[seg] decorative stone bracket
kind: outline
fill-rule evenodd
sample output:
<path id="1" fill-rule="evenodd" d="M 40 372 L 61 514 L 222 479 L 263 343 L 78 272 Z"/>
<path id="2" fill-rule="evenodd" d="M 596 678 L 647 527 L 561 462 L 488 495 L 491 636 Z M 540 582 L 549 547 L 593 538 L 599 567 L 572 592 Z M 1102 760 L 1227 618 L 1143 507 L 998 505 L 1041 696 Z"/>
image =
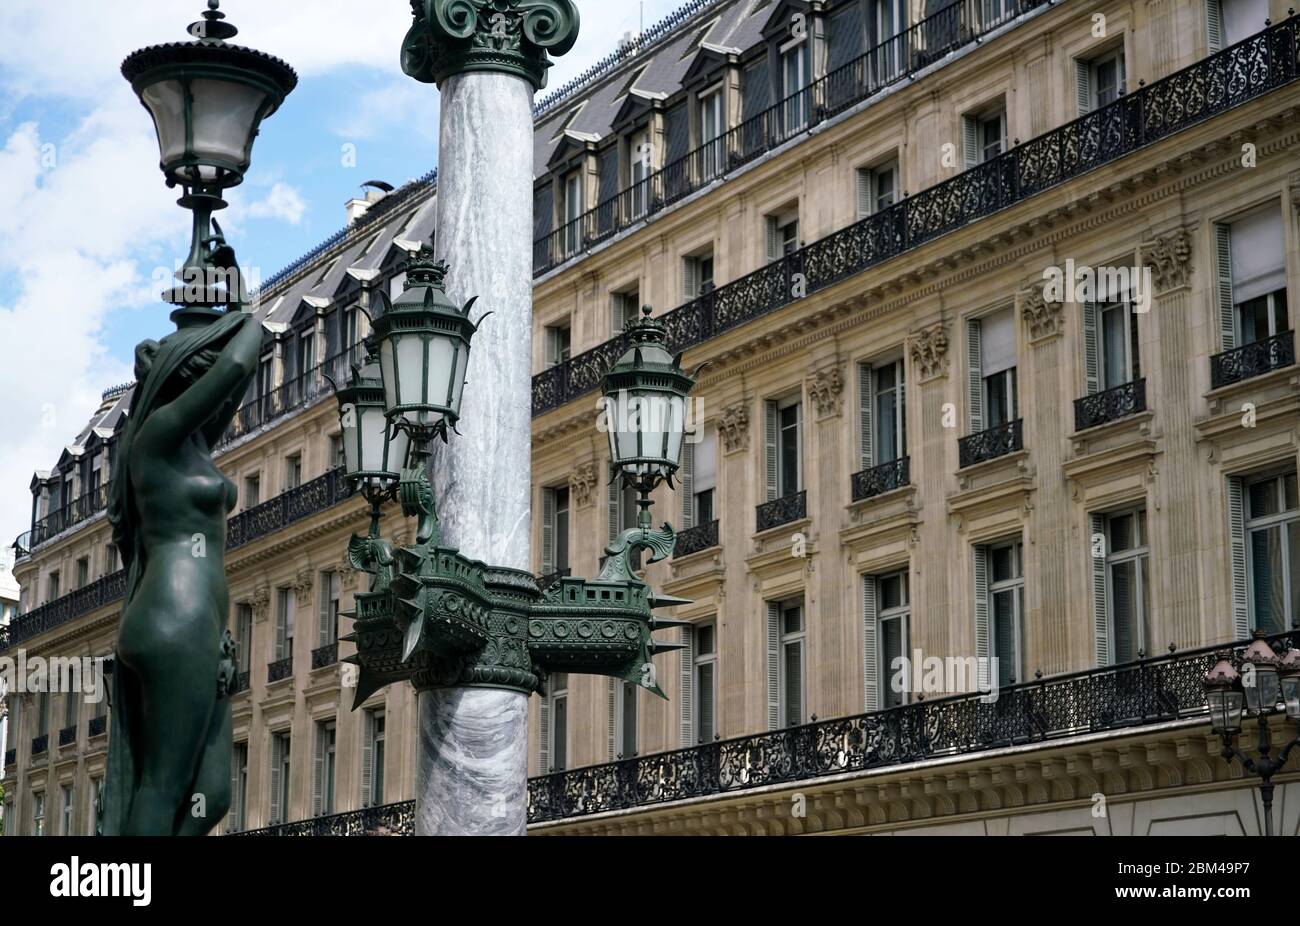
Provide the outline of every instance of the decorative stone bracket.
<path id="1" fill-rule="evenodd" d="M 807 381 L 806 386 L 819 420 L 839 415 L 841 409 L 841 398 L 844 386 L 843 377 L 838 366 L 834 366 L 816 372 Z"/>
<path id="2" fill-rule="evenodd" d="M 1030 340 L 1034 342 L 1046 340 L 1061 335 L 1064 329 L 1064 303 L 1046 300 L 1042 288 L 1036 287 L 1021 295 L 1021 314 L 1026 326 Z"/>
<path id="3" fill-rule="evenodd" d="M 1143 266 L 1151 270 L 1156 293 L 1163 293 L 1189 284 L 1193 268 L 1191 263 L 1192 251 L 1191 237 L 1186 231 L 1180 230 L 1169 235 L 1157 238 L 1152 242 L 1143 244 L 1141 248 Z"/>
<path id="4" fill-rule="evenodd" d="M 598 483 L 598 473 L 596 464 L 592 461 L 578 466 L 570 476 L 570 489 L 576 507 L 583 508 L 591 506 L 595 499 L 595 490 Z"/>
<path id="5" fill-rule="evenodd" d="M 747 403 L 741 402 L 723 410 L 718 421 L 718 432 L 722 440 L 724 453 L 731 454 L 742 452 L 748 450 L 749 444 L 749 419 Z"/>
<path id="6" fill-rule="evenodd" d="M 919 331 L 912 339 L 909 346 L 910 356 L 921 380 L 926 380 L 947 375 L 948 371 L 949 338 L 946 329 L 941 322 Z"/>

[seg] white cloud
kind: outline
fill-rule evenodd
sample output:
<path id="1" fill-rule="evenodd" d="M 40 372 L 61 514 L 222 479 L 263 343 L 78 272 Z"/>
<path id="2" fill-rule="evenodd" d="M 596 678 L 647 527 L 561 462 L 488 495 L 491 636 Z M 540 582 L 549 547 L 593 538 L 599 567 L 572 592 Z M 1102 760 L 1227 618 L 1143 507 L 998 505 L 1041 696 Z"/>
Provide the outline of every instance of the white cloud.
<path id="1" fill-rule="evenodd" d="M 301 196 L 295 188 L 283 182 L 276 182 L 265 198 L 250 205 L 247 211 L 252 218 L 279 218 L 295 226 L 300 224 L 307 207 Z"/>

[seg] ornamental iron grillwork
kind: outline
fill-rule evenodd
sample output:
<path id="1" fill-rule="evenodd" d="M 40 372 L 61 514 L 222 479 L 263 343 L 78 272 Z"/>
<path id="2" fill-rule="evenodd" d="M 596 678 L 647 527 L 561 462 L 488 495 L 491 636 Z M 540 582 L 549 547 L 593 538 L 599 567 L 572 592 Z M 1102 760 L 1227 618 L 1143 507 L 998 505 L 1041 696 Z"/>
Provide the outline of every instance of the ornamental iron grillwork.
<path id="1" fill-rule="evenodd" d="M 243 671 L 238 674 L 236 678 L 236 686 L 234 694 L 238 694 L 249 690 L 251 683 L 251 672 L 247 671 Z"/>
<path id="2" fill-rule="evenodd" d="M 334 665 L 338 660 L 338 644 L 336 642 L 316 649 L 312 651 L 312 661 L 311 665 L 313 670 L 322 669 Z"/>
<path id="3" fill-rule="evenodd" d="M 124 597 L 126 575 L 124 571 L 118 571 L 12 619 L 8 629 L 8 646 L 14 646 L 85 614 L 106 606 Z"/>
<path id="4" fill-rule="evenodd" d="M 1130 94 L 828 236 L 745 277 L 718 288 L 662 316 L 673 351 L 682 351 L 794 302 L 792 274 L 803 273 L 802 294 L 819 291 L 950 232 L 1069 181 L 1296 80 L 1299 18 L 1293 17 Z M 533 377 L 533 415 L 541 415 L 597 388 L 603 372 L 622 351 L 621 336 Z M 933 17 L 913 28 L 923 45 L 916 60 L 953 48 L 943 37 L 964 34 Z M 618 210 L 603 204 L 577 221 L 581 228 L 570 233 L 574 256 L 584 248 L 583 240 L 607 237 L 618 230 L 617 222 L 598 231 L 596 213 L 602 209 L 616 217 Z M 538 273 L 548 271 L 560 263 L 551 233 L 537 244 Z M 758 138 L 753 144 L 772 146 L 748 122 L 727 133 L 729 150 L 744 150 L 746 132 Z M 669 198 L 654 192 L 664 181 L 651 176 L 647 215 Z M 820 104 L 813 109 L 814 120 L 831 111 Z M 764 116 L 770 125 L 783 125 L 776 117 Z M 1041 4 L 1021 3 L 1022 10 Z M 773 111 L 790 105 L 784 100 Z"/>
<path id="5" fill-rule="evenodd" d="M 87 729 L 88 739 L 105 734 L 107 730 L 107 715 L 92 717 L 88 720 Z"/>
<path id="6" fill-rule="evenodd" d="M 4 762 L 5 768 L 16 764 L 16 749 L 7 749 L 4 755 Z"/>
<path id="7" fill-rule="evenodd" d="M 1293 331 L 1287 331 L 1273 337 L 1253 342 L 1236 349 L 1216 355 L 1211 358 L 1211 385 L 1216 389 L 1262 375 L 1275 370 L 1294 365 L 1296 361 Z"/>
<path id="8" fill-rule="evenodd" d="M 68 746 L 74 744 L 76 740 L 77 730 L 75 726 L 62 728 L 59 732 L 58 737 L 58 742 L 60 747 Z"/>
<path id="9" fill-rule="evenodd" d="M 807 515 L 807 494 L 804 490 L 765 503 L 757 506 L 756 531 L 761 532 L 805 519 Z"/>
<path id="10" fill-rule="evenodd" d="M 33 757 L 47 752 L 49 738 L 47 734 L 38 736 L 33 738 L 31 744 L 31 754 Z"/>
<path id="11" fill-rule="evenodd" d="M 293 671 L 293 660 L 291 656 L 268 664 L 268 684 L 275 683 L 290 678 Z"/>
<path id="12" fill-rule="evenodd" d="M 1142 378 L 1129 383 L 1075 400 L 1075 430 L 1080 431 L 1117 421 L 1146 411 L 1146 380 Z"/>
<path id="13" fill-rule="evenodd" d="M 408 836 L 413 834 L 414 801 L 406 801 L 326 816 L 322 816 L 303 821 L 275 825 L 261 829 L 228 834 L 243 836 Z"/>
<path id="14" fill-rule="evenodd" d="M 681 531 L 677 536 L 677 541 L 673 556 L 679 558 L 716 547 L 719 543 L 719 520 L 715 520 Z"/>
<path id="15" fill-rule="evenodd" d="M 852 498 L 854 502 L 865 500 L 910 485 L 910 457 L 902 457 L 895 460 L 852 475 Z"/>
<path id="16" fill-rule="evenodd" d="M 959 463 L 961 469 L 1000 458 L 1023 450 L 1023 419 L 1018 420 L 962 438 L 959 442 Z"/>

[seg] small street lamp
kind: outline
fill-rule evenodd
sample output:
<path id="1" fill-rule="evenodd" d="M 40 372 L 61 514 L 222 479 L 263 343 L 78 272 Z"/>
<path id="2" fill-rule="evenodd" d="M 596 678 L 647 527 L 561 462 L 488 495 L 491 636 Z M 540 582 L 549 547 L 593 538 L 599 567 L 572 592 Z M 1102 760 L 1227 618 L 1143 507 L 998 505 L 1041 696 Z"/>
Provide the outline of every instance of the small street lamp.
<path id="1" fill-rule="evenodd" d="M 1289 720 L 1300 723 L 1300 650 L 1291 648 L 1279 659 L 1262 631 L 1256 631 L 1253 641 L 1242 654 L 1240 674 L 1233 666 L 1230 652 L 1221 654 L 1203 680 L 1211 721 L 1211 729 L 1223 742 L 1222 757 L 1229 761 L 1235 757 L 1249 773 L 1261 779 L 1260 792 L 1264 810 L 1266 836 L 1273 836 L 1272 803 L 1274 788 L 1272 779 L 1285 765 L 1291 752 L 1300 742 L 1300 735 L 1288 742 L 1276 757 L 1272 756 L 1272 736 L 1269 726 L 1270 718 L 1281 708 Z M 1257 759 L 1251 759 L 1236 748 L 1234 741 L 1243 731 L 1243 712 L 1248 712 L 1258 720 Z"/>

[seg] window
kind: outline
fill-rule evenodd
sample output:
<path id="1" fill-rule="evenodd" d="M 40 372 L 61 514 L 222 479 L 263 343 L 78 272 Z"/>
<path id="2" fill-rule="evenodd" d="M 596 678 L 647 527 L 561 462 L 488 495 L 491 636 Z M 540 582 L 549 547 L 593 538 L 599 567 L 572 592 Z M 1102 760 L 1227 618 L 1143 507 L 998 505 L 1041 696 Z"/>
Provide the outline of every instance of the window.
<path id="1" fill-rule="evenodd" d="M 1092 517 L 1092 538 L 1095 626 L 1097 631 L 1096 656 L 1100 666 L 1123 664 L 1137 660 L 1147 647 L 1149 611 L 1149 557 L 1146 510 L 1138 509 L 1126 512 Z"/>
<path id="2" fill-rule="evenodd" d="M 1100 370 L 1102 391 L 1121 386 L 1134 381 L 1140 377 L 1140 362 L 1138 344 L 1137 314 L 1130 302 L 1098 306 L 1101 356 Z"/>
<path id="3" fill-rule="evenodd" d="M 78 725 L 80 704 L 80 695 L 75 692 L 64 692 L 63 699 L 63 705 L 64 709 L 63 724 L 64 729 L 74 728 Z"/>
<path id="4" fill-rule="evenodd" d="M 907 569 L 885 575 L 864 577 L 864 677 L 866 710 L 886 709 L 907 703 L 909 682 L 896 687 L 895 682 L 901 659 L 909 658 L 910 589 Z"/>
<path id="5" fill-rule="evenodd" d="M 801 428 L 802 424 L 801 405 L 799 397 L 780 401 L 767 401 L 766 406 L 766 455 L 767 501 L 787 497 L 801 492 Z"/>
<path id="6" fill-rule="evenodd" d="M 362 807 L 380 806 L 384 803 L 384 786 L 386 719 L 386 712 L 382 708 L 364 711 L 363 726 L 361 772 Z"/>
<path id="7" fill-rule="evenodd" d="M 806 637 L 802 598 L 769 604 L 769 634 L 776 644 L 769 643 L 769 719 L 775 729 L 804 723 L 805 687 L 805 645 Z M 772 704 L 772 682 L 775 678 L 776 705 Z"/>
<path id="8" fill-rule="evenodd" d="M 683 505 L 683 522 L 686 528 L 709 524 L 715 520 L 715 496 L 717 472 L 717 431 L 710 427 L 701 427 L 698 442 L 684 441 L 683 446 L 682 468 L 679 472 Z"/>
<path id="9" fill-rule="evenodd" d="M 73 831 L 74 801 L 72 784 L 65 784 L 60 786 L 61 818 L 61 826 L 60 835 L 67 836 L 74 835 Z"/>
<path id="10" fill-rule="evenodd" d="M 702 179 L 706 180 L 717 175 L 725 164 L 725 121 L 724 98 L 721 89 L 700 96 L 699 103 L 700 132 Z"/>
<path id="11" fill-rule="evenodd" d="M 871 10 L 868 21 L 870 31 L 869 44 L 876 48 L 874 59 L 874 77 L 878 83 L 885 84 L 902 74 L 905 58 L 905 49 L 898 37 L 905 31 L 908 19 L 906 0 L 871 0 Z"/>
<path id="12" fill-rule="evenodd" d="M 289 810 L 290 782 L 290 758 L 291 734 L 287 732 L 272 733 L 269 770 L 270 807 L 268 823 L 274 825 L 287 822 Z"/>
<path id="13" fill-rule="evenodd" d="M 116 545 L 112 543 L 105 544 L 104 555 L 104 574 L 106 575 L 115 572 L 119 569 L 119 564 L 118 551 Z"/>
<path id="14" fill-rule="evenodd" d="M 301 484 L 302 474 L 302 458 L 300 454 L 294 454 L 285 457 L 285 480 L 284 489 L 287 491 L 299 488 Z"/>
<path id="15" fill-rule="evenodd" d="M 231 766 L 232 770 L 231 804 L 226 832 L 237 832 L 243 830 L 247 824 L 248 747 L 247 742 L 234 743 Z"/>
<path id="16" fill-rule="evenodd" d="M 344 447 L 341 434 L 331 434 L 328 439 L 328 454 L 329 468 L 336 468 L 341 467 L 345 464 Z"/>
<path id="17" fill-rule="evenodd" d="M 782 130 L 787 135 L 797 132 L 806 126 L 809 113 L 809 95 L 803 92 L 808 85 L 807 43 L 801 40 L 798 44 L 784 51 L 781 57 L 782 95 L 784 102 L 782 106 Z"/>
<path id="18" fill-rule="evenodd" d="M 708 743 L 713 741 L 717 733 L 716 714 L 717 657 L 716 636 L 716 624 L 703 624 L 694 629 L 693 640 L 694 644 L 692 690 L 695 713 L 693 725 L 696 743 Z"/>
<path id="19" fill-rule="evenodd" d="M 971 433 L 976 434 L 1010 424 L 1018 419 L 1018 408 L 1015 325 L 1011 311 L 1003 311 L 978 319 L 967 320 L 968 360 L 968 408 Z"/>
<path id="20" fill-rule="evenodd" d="M 797 208 L 766 216 L 766 256 L 769 263 L 790 255 L 796 252 L 800 247 L 799 230 L 799 222 Z"/>
<path id="21" fill-rule="evenodd" d="M 571 255 L 577 251 L 582 240 L 579 220 L 584 212 L 581 171 L 572 171 L 565 177 L 563 186 L 564 196 L 563 202 L 564 240 L 565 253 Z"/>
<path id="22" fill-rule="evenodd" d="M 50 716 L 49 712 L 50 700 L 50 692 L 43 690 L 37 693 L 37 726 L 34 732 L 34 736 L 46 736 L 49 732 Z"/>
<path id="23" fill-rule="evenodd" d="M 100 817 L 102 812 L 104 780 L 102 777 L 95 777 L 90 780 L 90 805 L 88 809 L 88 833 L 98 835 Z"/>
<path id="24" fill-rule="evenodd" d="M 1022 617 L 1024 604 L 1023 545 L 1020 541 L 975 547 L 975 572 L 976 655 L 979 660 L 978 677 L 981 689 L 990 684 L 1000 687 L 1012 684 L 1022 677 Z M 988 662 L 996 658 L 995 666 Z"/>
<path id="25" fill-rule="evenodd" d="M 694 255 L 684 257 L 682 261 L 682 297 L 684 301 L 690 302 L 714 289 L 714 261 L 712 249 Z"/>
<path id="26" fill-rule="evenodd" d="M 316 367 L 316 357 L 314 332 L 308 331 L 301 334 L 297 341 L 297 370 L 299 375 L 305 375 Z"/>
<path id="27" fill-rule="evenodd" d="M 316 722 L 316 741 L 313 774 L 313 816 L 329 815 L 335 812 L 334 798 L 336 774 L 336 723 L 330 722 Z"/>
<path id="28" fill-rule="evenodd" d="M 567 322 L 563 324 L 547 326 L 545 330 L 546 366 L 553 367 L 569 361 L 571 350 L 571 329 Z"/>
<path id="29" fill-rule="evenodd" d="M 893 160 L 873 168 L 859 168 L 856 173 L 858 202 L 857 209 L 858 219 L 862 219 L 888 208 L 897 200 L 898 178 L 898 161 Z"/>
<path id="30" fill-rule="evenodd" d="M 639 318 L 641 306 L 639 286 L 620 292 L 611 292 L 610 297 L 610 325 L 612 334 L 617 335 L 627 329 L 628 325 Z"/>
<path id="31" fill-rule="evenodd" d="M 566 486 L 543 489 L 542 546 L 542 574 L 566 573 L 570 567 L 570 489 Z"/>
<path id="32" fill-rule="evenodd" d="M 877 364 L 859 363 L 859 413 L 860 464 L 863 471 L 894 462 L 907 456 L 906 403 L 903 360 L 899 358 Z"/>
<path id="33" fill-rule="evenodd" d="M 610 760 L 634 757 L 637 753 L 638 717 L 638 684 L 620 679 L 611 679 L 609 687 L 611 728 L 609 742 Z"/>
<path id="34" fill-rule="evenodd" d="M 277 593 L 274 660 L 277 662 L 292 657 L 296 602 L 294 589 L 280 588 Z"/>
<path id="35" fill-rule="evenodd" d="M 540 763 L 543 773 L 563 771 L 567 768 L 567 702 L 568 696 L 567 673 L 554 673 L 547 681 L 548 692 L 543 701 L 539 729 L 542 754 Z"/>
<path id="36" fill-rule="evenodd" d="M 1224 352 L 1270 338 L 1290 330 L 1288 314 L 1283 226 L 1280 208 L 1273 206 L 1232 223 L 1216 225 L 1220 329 Z"/>
<path id="37" fill-rule="evenodd" d="M 335 571 L 325 571 L 320 574 L 319 592 L 318 633 L 318 648 L 326 647 L 338 642 L 338 623 L 341 594 L 341 576 Z"/>
<path id="38" fill-rule="evenodd" d="M 1245 506 L 1244 532 L 1247 576 L 1246 589 L 1250 629 L 1278 633 L 1288 630 L 1300 616 L 1300 505 L 1295 471 L 1290 473 L 1246 480 L 1233 480 L 1239 486 L 1238 493 Z"/>
<path id="39" fill-rule="evenodd" d="M 963 141 L 965 165 L 968 169 L 991 160 L 1001 155 L 1006 149 L 1007 123 L 1005 108 L 1000 105 L 996 108 L 977 114 L 963 116 Z"/>
<path id="40" fill-rule="evenodd" d="M 60 574 L 59 570 L 52 570 L 47 577 L 47 601 L 57 599 L 60 594 Z"/>
<path id="41" fill-rule="evenodd" d="M 237 661 L 240 672 L 248 672 L 250 668 L 253 618 L 252 606 L 247 603 L 238 603 L 236 610 L 236 631 Z"/>
<path id="42" fill-rule="evenodd" d="M 1002 22 L 1015 16 L 1017 9 L 1017 0 L 980 0 L 981 27 L 986 30 Z"/>
<path id="43" fill-rule="evenodd" d="M 1080 115 L 1102 108 L 1119 99 L 1126 91 L 1125 54 L 1122 45 L 1089 60 L 1075 61 L 1078 111 Z"/>
<path id="44" fill-rule="evenodd" d="M 269 396 L 274 388 L 274 361 L 272 356 L 267 356 L 260 359 L 257 380 L 257 386 L 258 394 L 264 398 Z"/>
<path id="45" fill-rule="evenodd" d="M 75 566 L 76 570 L 76 588 L 81 588 L 89 583 L 90 575 L 90 560 L 89 556 L 84 556 L 77 559 Z"/>
<path id="46" fill-rule="evenodd" d="M 652 172 L 653 154 L 649 128 L 635 131 L 628 139 L 628 181 L 630 193 L 631 218 L 643 216 L 648 209 L 649 197 L 649 184 L 646 182 Z"/>
<path id="47" fill-rule="evenodd" d="M 244 478 L 243 492 L 242 495 L 243 506 L 245 510 L 255 507 L 260 503 L 260 473 L 255 473 Z"/>
<path id="48" fill-rule="evenodd" d="M 1262 30 L 1270 12 L 1268 0 L 1206 0 L 1208 46 L 1211 53 L 1238 43 Z"/>
<path id="49" fill-rule="evenodd" d="M 45 796 L 44 792 L 35 792 L 33 795 L 33 836 L 45 836 Z"/>

